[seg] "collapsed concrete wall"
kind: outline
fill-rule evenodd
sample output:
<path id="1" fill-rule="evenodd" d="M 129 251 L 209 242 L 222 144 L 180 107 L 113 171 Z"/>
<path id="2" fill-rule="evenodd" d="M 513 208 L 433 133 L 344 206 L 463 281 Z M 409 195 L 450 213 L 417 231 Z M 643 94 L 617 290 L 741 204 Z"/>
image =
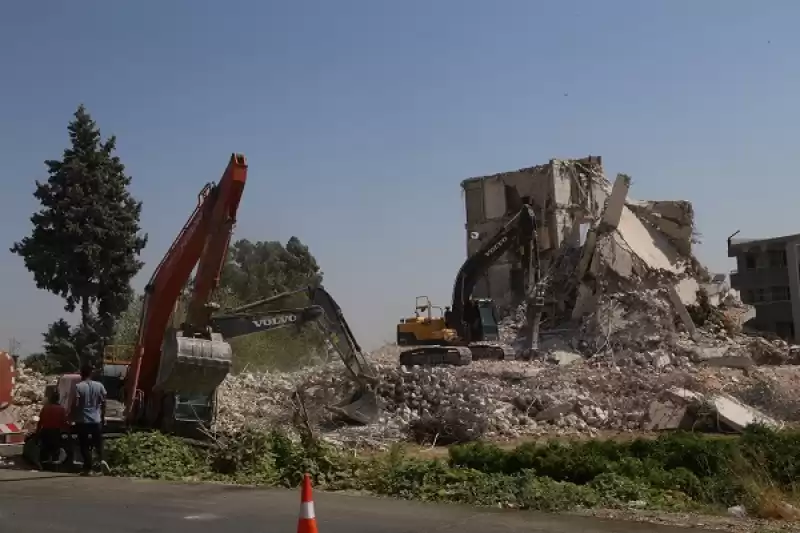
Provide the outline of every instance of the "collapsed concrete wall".
<path id="1" fill-rule="evenodd" d="M 668 277 L 675 282 L 694 273 L 691 249 L 694 230 L 694 213 L 691 203 L 686 201 L 638 201 L 629 197 L 630 178 L 620 175 L 612 186 L 605 175 L 600 156 L 589 156 L 581 159 L 552 160 L 547 164 L 494 175 L 467 179 L 461 185 L 465 195 L 467 242 L 467 254 L 472 255 L 513 215 L 508 208 L 508 189 L 514 189 L 519 196 L 534 207 L 539 220 L 539 242 L 543 271 L 550 287 L 546 304 L 546 314 L 552 319 L 569 315 L 574 318 L 586 312 L 599 292 L 634 278 L 639 283 L 655 280 L 658 284 Z M 476 296 L 492 298 L 501 308 L 523 289 L 515 281 L 515 268 L 510 259 L 505 258 L 492 268 L 476 290 Z M 604 279 L 605 289 L 597 286 L 597 279 Z"/>
<path id="2" fill-rule="evenodd" d="M 609 191 L 598 185 L 603 182 L 601 158 L 594 156 L 575 160 L 552 160 L 546 164 L 488 176 L 470 178 L 460 183 L 464 194 L 466 213 L 466 246 L 468 256 L 474 254 L 490 238 L 500 230 L 505 222 L 514 214 L 509 207 L 508 188 L 512 188 L 526 202 L 532 205 L 537 215 L 539 230 L 539 244 L 543 265 L 549 265 L 562 254 L 564 247 L 579 249 L 581 244 L 581 225 L 586 224 L 600 213 Z M 520 289 L 516 279 L 515 266 L 507 256 L 493 266 L 476 288 L 475 296 L 492 298 L 501 308 L 509 299 L 509 293 Z"/>

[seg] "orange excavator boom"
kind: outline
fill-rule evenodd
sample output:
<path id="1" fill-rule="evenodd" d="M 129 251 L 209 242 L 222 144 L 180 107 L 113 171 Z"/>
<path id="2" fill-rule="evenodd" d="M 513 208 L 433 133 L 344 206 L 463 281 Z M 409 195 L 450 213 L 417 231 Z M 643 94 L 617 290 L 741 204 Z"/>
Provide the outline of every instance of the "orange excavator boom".
<path id="1" fill-rule="evenodd" d="M 150 413 L 146 416 L 152 425 L 157 413 L 162 416 L 166 397 L 182 391 L 184 386 L 189 393 L 212 393 L 230 369 L 230 348 L 220 337 L 212 334 L 209 328 L 209 298 L 219 282 L 220 272 L 225 260 L 239 205 L 247 177 L 247 164 L 244 155 L 233 153 L 220 182 L 207 184 L 200 193 L 197 207 L 157 267 L 146 287 L 137 342 L 126 378 L 125 389 L 126 416 L 129 422 L 141 421 L 144 408 Z M 170 330 L 170 317 L 196 265 L 197 269 L 186 319 L 180 331 Z"/>

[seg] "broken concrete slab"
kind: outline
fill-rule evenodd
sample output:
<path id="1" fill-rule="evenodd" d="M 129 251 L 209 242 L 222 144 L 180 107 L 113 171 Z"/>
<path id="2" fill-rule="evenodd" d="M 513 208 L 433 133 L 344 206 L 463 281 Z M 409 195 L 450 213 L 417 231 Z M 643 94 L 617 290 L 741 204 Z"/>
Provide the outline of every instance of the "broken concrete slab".
<path id="1" fill-rule="evenodd" d="M 692 418 L 687 412 L 689 407 L 685 405 L 677 406 L 670 403 L 655 401 L 650 404 L 644 421 L 641 428 L 647 431 L 657 431 L 687 429 L 692 426 Z"/>
<path id="2" fill-rule="evenodd" d="M 582 355 L 578 353 L 570 351 L 560 350 L 554 350 L 549 354 L 548 359 L 562 366 L 573 364 L 584 359 Z"/>
<path id="3" fill-rule="evenodd" d="M 697 304 L 697 293 L 701 285 L 694 278 L 688 277 L 681 280 L 676 284 L 675 289 L 679 296 L 682 303 L 687 306 Z"/>
<path id="4" fill-rule="evenodd" d="M 754 424 L 760 424 L 774 429 L 778 429 L 782 426 L 777 421 L 731 396 L 723 394 L 718 394 L 707 399 L 707 403 L 713 406 L 721 422 L 728 426 L 735 431 L 742 431 L 748 426 Z"/>
<path id="5" fill-rule="evenodd" d="M 701 362 L 707 366 L 725 368 L 733 368 L 746 370 L 755 366 L 755 362 L 748 356 L 723 355 L 725 356 L 714 357 Z"/>
<path id="6" fill-rule="evenodd" d="M 696 327 L 686 307 L 681 300 L 680 296 L 674 286 L 667 289 L 667 294 L 678 316 L 689 334 L 693 336 L 696 332 Z"/>
<path id="7" fill-rule="evenodd" d="M 657 354 L 653 360 L 653 366 L 657 369 L 662 369 L 667 367 L 672 364 L 672 358 L 670 354 L 663 353 Z"/>
<path id="8" fill-rule="evenodd" d="M 699 393 L 680 387 L 671 387 L 664 392 L 664 397 L 673 402 L 680 404 L 686 404 L 703 400 L 703 395 Z"/>
<path id="9" fill-rule="evenodd" d="M 613 184 L 610 196 L 607 198 L 605 208 L 602 215 L 599 231 L 602 233 L 618 229 L 625 204 L 631 181 L 630 177 L 619 173 Z"/>
<path id="10" fill-rule="evenodd" d="M 575 408 L 574 402 L 562 402 L 564 403 L 559 403 L 545 409 L 540 412 L 534 417 L 537 422 L 544 421 L 553 421 L 573 411 Z"/>
<path id="11" fill-rule="evenodd" d="M 682 257 L 664 234 L 659 232 L 654 228 L 646 226 L 629 208 L 624 206 L 616 232 L 615 239 L 620 246 L 628 249 L 644 262 L 645 266 L 652 271 L 663 271 L 678 275 L 683 273 L 684 269 L 681 265 Z"/>

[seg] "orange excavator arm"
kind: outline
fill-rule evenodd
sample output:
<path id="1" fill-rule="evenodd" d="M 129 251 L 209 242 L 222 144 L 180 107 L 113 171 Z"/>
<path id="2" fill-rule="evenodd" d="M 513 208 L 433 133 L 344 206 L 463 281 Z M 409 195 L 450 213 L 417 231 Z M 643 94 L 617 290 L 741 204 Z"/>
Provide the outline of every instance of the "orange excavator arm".
<path id="1" fill-rule="evenodd" d="M 175 362 L 163 360 L 162 344 L 171 345 L 165 341 L 171 314 L 193 270 L 197 266 L 195 278 L 186 321 L 179 335 L 192 341 L 188 347 L 202 358 L 203 348 L 199 342 L 213 343 L 209 326 L 210 313 L 208 309 L 209 297 L 219 281 L 220 271 L 226 258 L 227 250 L 247 176 L 247 165 L 243 154 L 233 154 L 222 177 L 217 184 L 208 184 L 200 193 L 198 205 L 154 272 L 145 289 L 145 296 L 136 346 L 126 379 L 125 388 L 126 417 L 132 423 L 158 384 L 167 380 L 169 376 L 159 375 L 170 371 Z M 181 345 L 178 341 L 176 358 L 180 356 Z"/>

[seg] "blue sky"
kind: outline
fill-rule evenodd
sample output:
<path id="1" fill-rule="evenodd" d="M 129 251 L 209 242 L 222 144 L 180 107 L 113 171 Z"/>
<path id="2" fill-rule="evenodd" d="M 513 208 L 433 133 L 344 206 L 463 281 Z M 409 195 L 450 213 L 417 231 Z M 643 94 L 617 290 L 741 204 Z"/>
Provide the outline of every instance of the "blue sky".
<path id="1" fill-rule="evenodd" d="M 795 29 L 800 3 L 780 0 L 518 1 L 429 0 L 245 1 L 207 2 L 187 0 L 124 2 L 33 0 L 0 5 L 0 156 L 3 185 L 0 209 L 0 346 L 14 336 L 25 353 L 37 349 L 46 324 L 64 315 L 61 300 L 36 289 L 21 260 L 6 249 L 30 231 L 29 216 L 36 208 L 33 179 L 47 179 L 43 160 L 59 157 L 67 142 L 66 126 L 78 104 L 84 102 L 104 133 L 118 135 L 118 152 L 133 178 L 132 192 L 144 202 L 143 225 L 151 237 L 136 286 L 140 289 L 193 208 L 203 183 L 218 179 L 232 151 L 245 153 L 251 169 L 235 237 L 284 241 L 294 234 L 307 243 L 322 265 L 327 286 L 342 305 L 363 344 L 369 348 L 393 338 L 396 319 L 413 311 L 414 296 L 425 293 L 441 304 L 449 299 L 453 278 L 465 255 L 464 212 L 459 182 L 465 178 L 545 163 L 550 159 L 602 155 L 608 175 L 623 171 L 634 177 L 632 196 L 643 199 L 684 199 L 693 201 L 703 241 L 697 255 L 715 271 L 732 268 L 725 252 L 725 237 L 740 228 L 744 237 L 799 232 L 797 168 L 790 162 L 800 137 L 800 35 Z"/>

